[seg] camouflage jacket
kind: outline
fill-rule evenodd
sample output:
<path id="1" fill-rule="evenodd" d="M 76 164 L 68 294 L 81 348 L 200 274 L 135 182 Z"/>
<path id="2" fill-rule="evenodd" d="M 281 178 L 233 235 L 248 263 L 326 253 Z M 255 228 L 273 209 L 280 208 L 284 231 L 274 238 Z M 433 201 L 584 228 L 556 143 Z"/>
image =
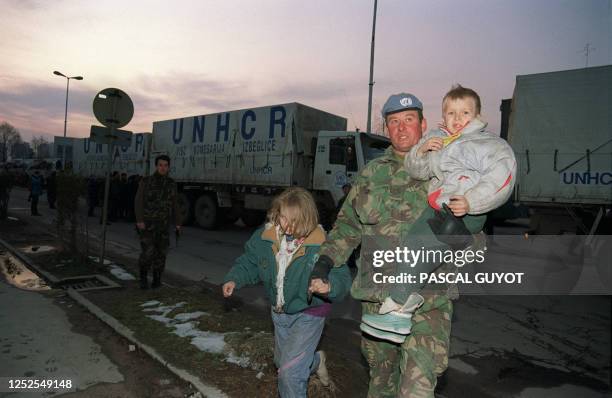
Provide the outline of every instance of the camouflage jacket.
<path id="1" fill-rule="evenodd" d="M 382 301 L 386 296 L 385 285 L 373 283 L 374 272 L 384 272 L 386 267 L 376 268 L 372 267 L 372 251 L 377 250 L 391 250 L 404 245 L 406 232 L 427 206 L 427 183 L 411 179 L 403 166 L 404 159 L 394 153 L 391 145 L 382 156 L 369 162 L 357 178 L 342 207 L 333 228 L 321 249 L 320 254 L 330 256 L 335 266 L 344 264 L 354 249 L 361 245 L 361 255 L 358 261 L 358 271 L 351 290 L 352 296 L 357 299 L 367 301 Z"/>
<path id="2" fill-rule="evenodd" d="M 139 185 L 134 204 L 136 221 L 141 222 L 168 224 L 172 213 L 174 213 L 174 217 L 175 225 L 179 225 L 177 206 L 177 187 L 175 181 L 171 178 L 167 176 L 162 176 L 156 172 L 151 176 L 143 178 Z"/>

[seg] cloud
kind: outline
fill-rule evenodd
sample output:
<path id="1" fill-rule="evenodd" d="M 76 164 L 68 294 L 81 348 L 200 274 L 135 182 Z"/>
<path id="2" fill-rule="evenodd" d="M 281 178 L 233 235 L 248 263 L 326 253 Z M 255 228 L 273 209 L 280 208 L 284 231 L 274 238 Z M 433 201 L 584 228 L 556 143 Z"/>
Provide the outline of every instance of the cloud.
<path id="1" fill-rule="evenodd" d="M 132 99 L 135 110 L 134 119 L 124 128 L 136 131 L 150 131 L 153 121 L 237 109 L 252 106 L 255 100 L 248 94 L 249 88 L 246 83 L 220 81 L 196 75 L 182 74 L 178 77 L 171 74 L 143 75 L 133 81 L 129 88 L 122 88 Z M 39 82 L 31 82 L 20 85 L 10 84 L 11 79 L 4 76 L 0 78 L 0 119 L 5 120 L 18 128 L 26 140 L 35 135 L 62 135 L 65 104 L 65 87 Z M 71 82 L 69 92 L 68 123 L 69 136 L 88 136 L 91 124 L 99 124 L 93 115 L 92 102 L 99 89 L 93 89 L 80 82 Z"/>

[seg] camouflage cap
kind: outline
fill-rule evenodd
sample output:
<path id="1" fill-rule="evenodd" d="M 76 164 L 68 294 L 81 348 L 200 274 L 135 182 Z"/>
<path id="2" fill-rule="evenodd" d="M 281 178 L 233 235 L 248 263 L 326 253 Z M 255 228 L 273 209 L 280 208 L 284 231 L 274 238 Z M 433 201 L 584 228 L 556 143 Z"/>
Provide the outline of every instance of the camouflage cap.
<path id="1" fill-rule="evenodd" d="M 408 110 L 418 109 L 422 111 L 423 110 L 423 106 L 420 100 L 415 96 L 411 94 L 407 93 L 398 93 L 390 96 L 384 105 L 382 109 L 382 114 L 383 118 L 390 114 L 401 111 Z"/>

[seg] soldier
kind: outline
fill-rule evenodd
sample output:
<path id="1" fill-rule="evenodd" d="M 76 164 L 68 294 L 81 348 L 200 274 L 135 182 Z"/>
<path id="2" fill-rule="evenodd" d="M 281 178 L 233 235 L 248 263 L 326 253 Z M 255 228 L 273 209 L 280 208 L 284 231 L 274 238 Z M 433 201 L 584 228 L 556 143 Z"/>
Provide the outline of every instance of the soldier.
<path id="1" fill-rule="evenodd" d="M 333 229 L 319 252 L 320 256 L 313 270 L 312 279 L 325 278 L 331 267 L 343 265 L 357 246 L 362 245 L 362 254 L 357 263 L 358 270 L 351 291 L 352 296 L 362 302 L 362 314 L 377 314 L 390 286 L 375 284 L 373 274 L 385 268 L 373 268 L 371 254 L 373 250 L 399 247 L 405 240 L 405 233 L 428 205 L 426 183 L 410 179 L 403 165 L 405 156 L 419 140 L 427 126 L 421 101 L 411 94 L 404 93 L 390 96 L 382 111 L 392 144 L 382 156 L 370 162 L 358 176 L 341 209 Z M 363 334 L 361 348 L 370 368 L 370 377 L 368 397 L 433 397 L 437 379 L 447 367 L 452 310 L 452 306 L 446 286 L 421 291 L 425 301 L 412 317 L 412 331 L 402 343 L 394 343 Z"/>
<path id="2" fill-rule="evenodd" d="M 167 155 L 161 155 L 155 158 L 156 171 L 153 175 L 142 179 L 139 185 L 134 204 L 137 229 L 140 237 L 142 251 L 139 259 L 140 275 L 140 286 L 143 290 L 148 288 L 147 274 L 149 269 L 153 268 L 153 281 L 151 287 L 156 288 L 161 287 L 161 276 L 164 269 L 167 252 L 169 245 L 169 226 L 171 213 L 174 213 L 176 232 L 180 231 L 177 208 L 177 187 L 173 179 L 168 176 L 170 159 Z"/>

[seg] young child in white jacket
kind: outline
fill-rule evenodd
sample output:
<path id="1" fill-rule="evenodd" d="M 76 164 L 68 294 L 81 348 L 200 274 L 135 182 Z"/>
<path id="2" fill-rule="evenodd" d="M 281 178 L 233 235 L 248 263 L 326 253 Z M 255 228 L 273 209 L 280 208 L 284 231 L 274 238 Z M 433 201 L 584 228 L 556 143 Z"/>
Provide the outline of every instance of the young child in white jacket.
<path id="1" fill-rule="evenodd" d="M 442 236 L 448 232 L 435 231 L 434 224 L 442 219 L 463 225 L 462 229 L 466 234 L 478 232 L 484 223 L 486 217 L 482 215 L 504 204 L 513 190 L 516 171 L 516 162 L 514 154 L 508 143 L 496 135 L 485 130 L 486 124 L 479 120 L 481 104 L 478 94 L 473 90 L 456 85 L 445 95 L 442 105 L 443 125 L 437 130 L 429 132 L 413 147 L 405 158 L 405 166 L 410 177 L 419 180 L 429 180 L 428 199 L 431 210 L 425 211 L 412 225 L 407 234 L 411 240 L 406 246 L 443 250 L 440 241 L 450 245 L 452 249 L 463 250 L 466 239 L 461 238 L 456 241 L 454 236 Z M 401 343 L 411 331 L 413 313 L 423 302 L 423 298 L 419 293 L 425 284 L 419 283 L 392 285 L 388 290 L 389 295 L 382 304 L 378 314 L 365 314 L 362 319 L 362 331 L 382 339 Z M 397 273 L 431 272 L 438 267 L 438 262 L 422 262 L 408 266 L 398 266 Z M 411 233 L 426 228 L 428 223 L 434 235 Z M 446 204 L 453 214 L 440 217 L 445 212 L 435 213 Z M 456 248 L 453 243 L 460 243 Z"/>
<path id="2" fill-rule="evenodd" d="M 411 150 L 405 160 L 405 167 L 412 178 L 420 180 L 430 180 L 428 191 L 428 200 L 431 207 L 438 210 L 446 203 L 455 216 L 478 215 L 486 213 L 504 204 L 510 196 L 514 186 L 516 170 L 516 161 L 513 151 L 506 141 L 494 134 L 485 130 L 486 126 L 480 119 L 481 102 L 479 96 L 474 90 L 456 84 L 444 97 L 442 104 L 442 113 L 444 124 L 438 129 L 427 133 Z"/>

